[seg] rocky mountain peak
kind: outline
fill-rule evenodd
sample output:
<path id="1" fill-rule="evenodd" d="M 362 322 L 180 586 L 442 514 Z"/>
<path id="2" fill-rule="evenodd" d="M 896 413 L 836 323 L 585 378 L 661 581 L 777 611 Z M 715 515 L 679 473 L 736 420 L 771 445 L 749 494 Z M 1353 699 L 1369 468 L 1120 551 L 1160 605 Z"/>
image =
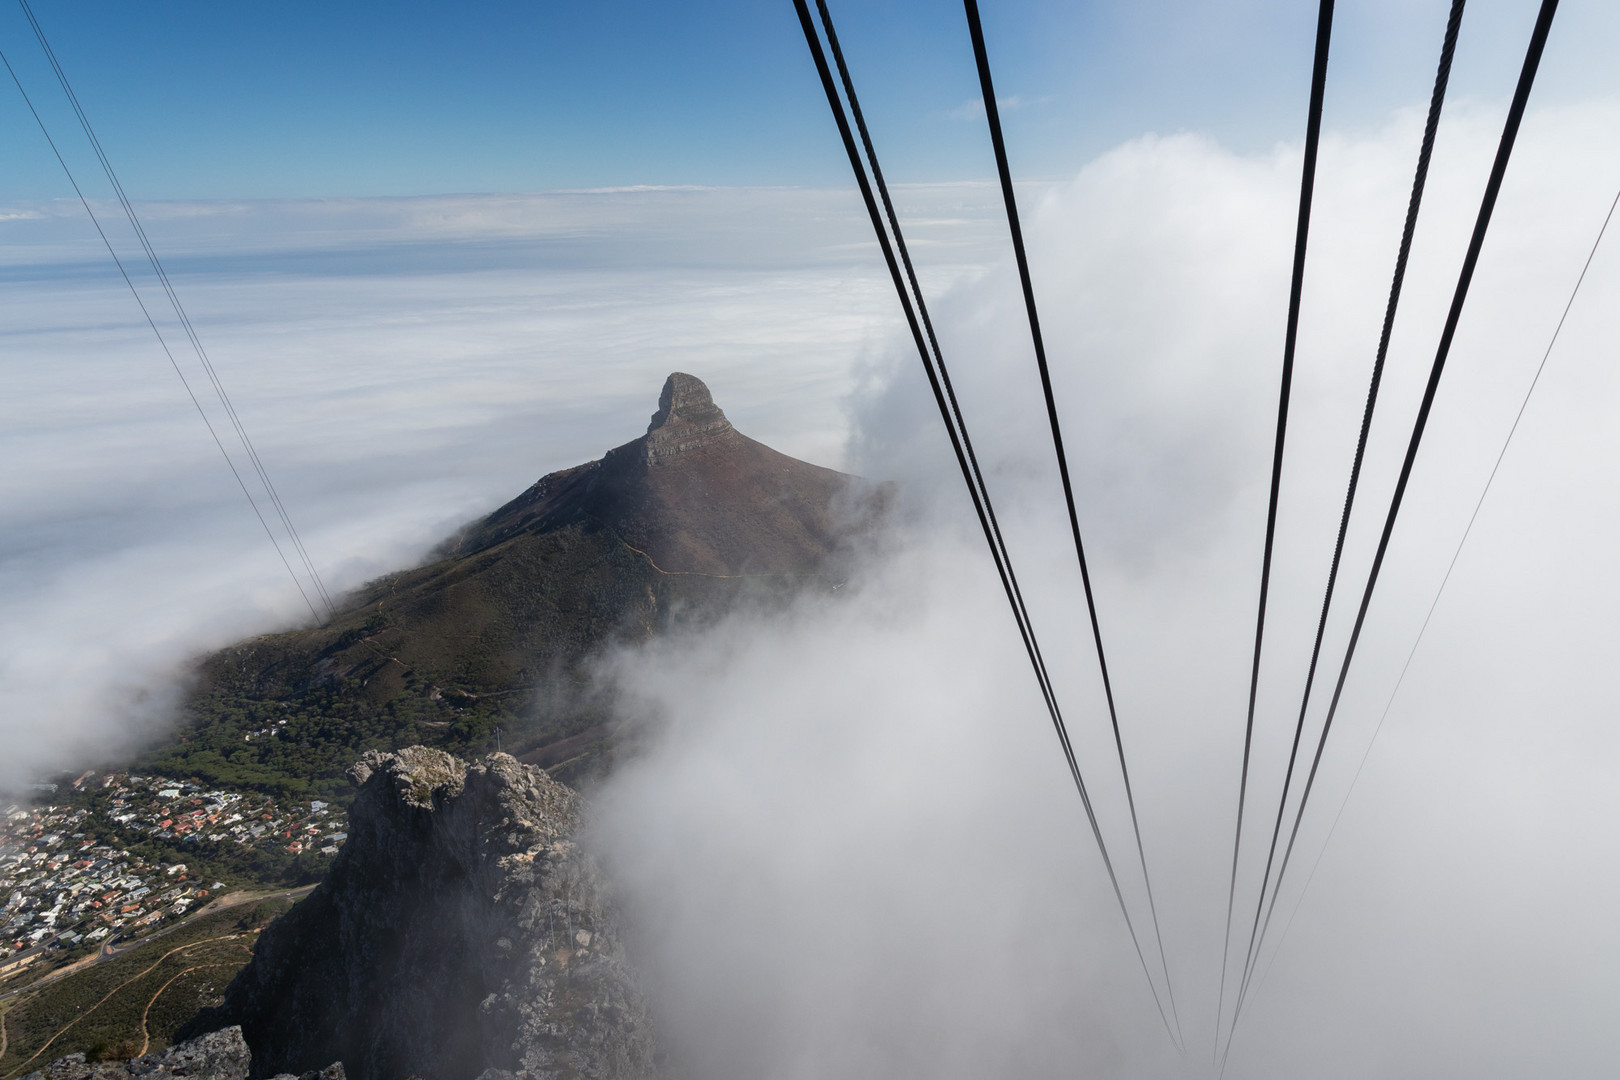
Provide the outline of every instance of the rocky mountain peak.
<path id="1" fill-rule="evenodd" d="M 655 573 L 726 577 L 749 574 L 800 574 L 818 568 L 858 522 L 849 512 L 866 490 L 856 478 L 785 456 L 734 429 L 702 380 L 683 371 L 668 375 L 646 434 L 608 450 L 600 460 L 548 474 L 515 499 L 463 531 L 449 551 L 460 556 L 481 552 L 525 533 L 544 535 L 572 528 L 606 530 L 629 551 L 649 561 Z"/>
<path id="2" fill-rule="evenodd" d="M 722 410 L 714 403 L 711 392 L 703 381 L 687 373 L 675 372 L 668 376 L 660 394 L 658 411 L 652 416 L 648 430 L 650 434 L 671 424 L 705 428 L 722 425 L 730 427 Z"/>
<path id="3" fill-rule="evenodd" d="M 422 746 L 410 746 L 393 753 L 369 751 L 348 770 L 348 776 L 355 785 L 362 788 L 376 773 L 384 773 L 395 796 L 403 805 L 432 811 L 435 805 L 434 795 L 452 798 L 462 793 L 465 778 L 466 766 L 447 752 Z"/>
<path id="4" fill-rule="evenodd" d="M 736 434 L 722 410 L 715 404 L 708 388 L 701 380 L 689 374 L 676 372 L 669 375 L 660 394 L 658 411 L 652 416 L 644 443 L 644 458 L 649 465 L 657 464 L 673 455 L 731 440 Z"/>

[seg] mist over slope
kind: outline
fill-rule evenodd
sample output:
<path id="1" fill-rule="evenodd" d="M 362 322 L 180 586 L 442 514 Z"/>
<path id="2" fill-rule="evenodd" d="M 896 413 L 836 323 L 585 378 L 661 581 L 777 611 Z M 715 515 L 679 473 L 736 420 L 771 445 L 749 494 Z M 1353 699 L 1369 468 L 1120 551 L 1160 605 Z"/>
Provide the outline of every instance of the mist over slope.
<path id="1" fill-rule="evenodd" d="M 1122 146 L 1030 210 L 1031 257 L 1078 482 L 1091 564 L 1189 1055 L 1177 1058 L 1155 1014 L 912 355 L 898 342 L 854 405 L 853 459 L 863 473 L 898 478 L 916 516 L 903 542 L 872 557 L 845 597 L 620 654 L 602 676 L 648 724 L 653 748 L 602 792 L 597 834 L 626 885 L 640 949 L 681 1051 L 707 1076 L 1209 1076 L 1226 891 L 1298 162 L 1290 151 L 1244 159 L 1191 136 Z M 1525 130 L 1387 565 L 1228 1076 L 1601 1076 L 1616 1052 L 1613 909 L 1620 879 L 1597 855 L 1618 840 L 1612 707 L 1596 673 L 1620 642 L 1607 602 L 1619 586 L 1602 541 L 1620 510 L 1613 474 L 1620 382 L 1605 358 L 1620 326 L 1605 296 L 1620 272 L 1613 249 L 1601 254 L 1347 812 L 1285 938 L 1287 922 L 1620 176 L 1609 106 L 1541 113 Z M 1388 282 L 1420 119 L 1409 115 L 1382 131 L 1324 145 L 1258 724 L 1252 815 L 1270 827 Z M 933 303 L 1108 839 L 1140 926 L 1146 912 L 1042 416 L 1015 275 L 1008 266 Z M 1370 556 L 1497 134 L 1497 114 L 1463 108 L 1443 134 L 1391 359 L 1345 573 L 1359 582 Z M 1265 837 L 1248 837 L 1239 891 L 1240 919 L 1252 912 Z M 1342 648 L 1354 602 L 1341 602 L 1329 627 L 1329 656 Z"/>

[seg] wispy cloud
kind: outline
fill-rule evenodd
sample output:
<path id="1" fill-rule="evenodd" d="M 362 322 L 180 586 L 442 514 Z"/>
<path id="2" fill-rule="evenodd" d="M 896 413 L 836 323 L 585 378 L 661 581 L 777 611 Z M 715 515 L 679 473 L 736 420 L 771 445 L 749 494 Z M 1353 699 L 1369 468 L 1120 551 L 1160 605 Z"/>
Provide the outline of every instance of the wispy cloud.
<path id="1" fill-rule="evenodd" d="M 1043 104 L 1051 100 L 1049 96 L 1026 98 L 1017 94 L 1005 96 L 998 96 L 996 100 L 999 112 L 1010 112 Z M 982 97 L 976 97 L 965 102 L 947 113 L 950 118 L 960 120 L 978 119 L 986 115 L 984 104 Z"/>

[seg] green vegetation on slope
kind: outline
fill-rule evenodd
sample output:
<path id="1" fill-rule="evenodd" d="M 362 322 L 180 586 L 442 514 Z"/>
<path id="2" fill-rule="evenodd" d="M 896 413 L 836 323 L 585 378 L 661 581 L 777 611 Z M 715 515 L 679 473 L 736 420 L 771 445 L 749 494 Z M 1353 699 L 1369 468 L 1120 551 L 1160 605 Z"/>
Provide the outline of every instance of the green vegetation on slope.
<path id="1" fill-rule="evenodd" d="M 736 579 L 662 573 L 605 527 L 584 521 L 542 532 L 521 533 L 491 547 L 392 576 L 362 589 L 328 626 L 257 637 L 205 658 L 178 734 L 143 755 L 134 768 L 230 789 L 261 790 L 284 799 L 349 800 L 346 770 L 365 750 L 424 744 L 469 757 L 501 747 L 519 755 L 568 741 L 570 768 L 601 759 L 608 710 L 591 696 L 587 663 L 594 652 L 613 640 L 643 640 L 672 620 L 712 610 L 748 585 Z"/>
<path id="2" fill-rule="evenodd" d="M 105 961 L 88 965 L 4 1004 L 4 1053 L 0 1055 L 0 1077 L 16 1077 L 69 1054 L 83 1053 L 93 1060 L 122 1060 L 169 1046 L 174 1032 L 204 1006 L 218 1002 L 231 978 L 248 962 L 258 931 L 292 906 L 288 900 L 272 899 L 207 915 L 162 934 Z"/>

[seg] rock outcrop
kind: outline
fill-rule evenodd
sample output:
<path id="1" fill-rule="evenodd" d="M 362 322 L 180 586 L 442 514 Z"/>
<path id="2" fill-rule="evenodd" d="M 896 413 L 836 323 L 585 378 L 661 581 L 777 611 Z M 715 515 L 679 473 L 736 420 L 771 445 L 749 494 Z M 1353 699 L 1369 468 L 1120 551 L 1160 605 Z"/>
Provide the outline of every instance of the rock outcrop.
<path id="1" fill-rule="evenodd" d="M 573 839 L 579 824 L 579 796 L 541 771 L 500 753 L 471 765 L 440 751 L 415 746 L 395 753 L 370 752 L 350 771 L 360 790 L 350 811 L 350 837 L 320 887 L 262 934 L 251 962 L 228 987 L 223 1005 L 200 1016 L 184 1033 L 239 1024 L 253 1053 L 253 1077 L 302 1073 L 338 1059 L 355 1080 L 471 1080 L 485 1074 L 496 1077 L 631 1080 L 652 1073 L 652 1040 L 644 1004 L 622 954 L 613 909 L 598 869 Z"/>
<path id="2" fill-rule="evenodd" d="M 82 1053 L 67 1056 L 25 1076 L 22 1080 L 158 1080 L 165 1077 L 185 1078 L 189 1080 L 248 1080 L 251 1072 L 251 1053 L 239 1026 L 233 1026 L 185 1041 L 161 1051 L 123 1062 L 89 1062 Z M 340 1061 L 323 1068 L 299 1074 L 279 1074 L 272 1080 L 346 1080 L 346 1072 Z"/>
<path id="3" fill-rule="evenodd" d="M 250 1072 L 250 1052 L 240 1028 L 234 1026 L 172 1046 L 162 1051 L 124 1062 L 88 1062 L 84 1054 L 74 1054 L 57 1060 L 38 1071 L 29 1074 L 22 1080 L 132 1080 L 138 1078 L 186 1077 L 190 1080 L 247 1080 Z M 339 1063 L 299 1080 L 344 1080 L 344 1070 Z"/>
<path id="4" fill-rule="evenodd" d="M 643 458 L 650 466 L 677 454 L 720 444 L 733 443 L 741 438 L 713 400 L 707 385 L 693 375 L 677 372 L 668 377 L 660 395 L 658 411 L 653 414 L 645 438 L 640 440 Z"/>

